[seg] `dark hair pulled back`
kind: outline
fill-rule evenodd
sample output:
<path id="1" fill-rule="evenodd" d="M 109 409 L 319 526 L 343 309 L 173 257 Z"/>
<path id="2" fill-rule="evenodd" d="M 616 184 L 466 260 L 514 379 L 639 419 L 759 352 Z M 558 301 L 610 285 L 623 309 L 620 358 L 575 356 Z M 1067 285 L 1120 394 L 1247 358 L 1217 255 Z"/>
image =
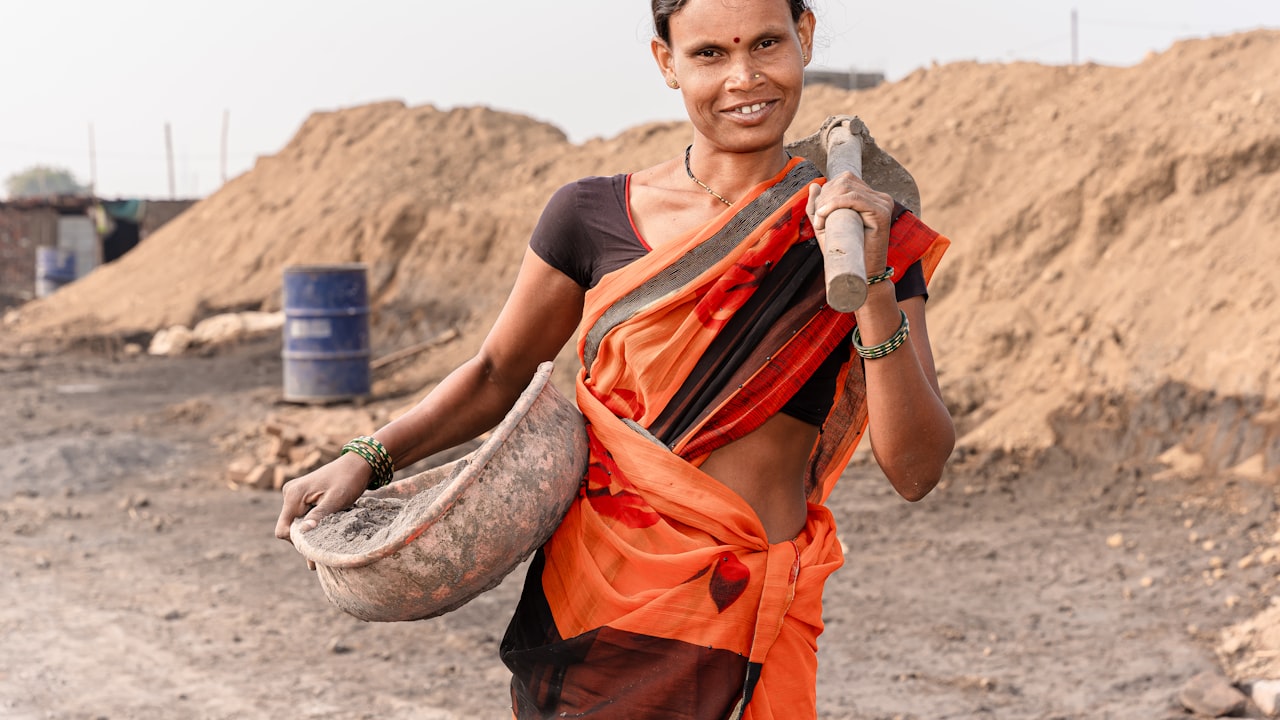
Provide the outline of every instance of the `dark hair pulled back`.
<path id="1" fill-rule="evenodd" d="M 687 4 L 688 0 L 651 0 L 651 4 L 655 34 L 665 42 L 670 43 L 670 19 Z M 793 21 L 798 21 L 805 12 L 811 9 L 807 0 L 787 0 L 790 8 Z"/>

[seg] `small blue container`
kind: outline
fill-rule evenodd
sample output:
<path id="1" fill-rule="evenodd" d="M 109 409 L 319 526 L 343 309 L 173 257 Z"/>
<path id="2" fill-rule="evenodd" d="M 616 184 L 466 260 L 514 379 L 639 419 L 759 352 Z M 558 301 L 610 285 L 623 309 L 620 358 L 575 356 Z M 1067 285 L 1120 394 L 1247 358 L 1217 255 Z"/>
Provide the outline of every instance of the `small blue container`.
<path id="1" fill-rule="evenodd" d="M 366 266 L 362 264 L 292 266 L 285 268 L 283 275 L 283 299 L 285 318 L 283 359 L 284 399 L 291 402 L 324 403 L 344 401 L 369 396 L 371 387 L 368 295 Z"/>
<path id="2" fill-rule="evenodd" d="M 36 297 L 45 297 L 50 295 L 63 286 L 72 282 L 76 279 L 76 267 L 74 254 L 67 250 L 46 246 L 37 247 L 36 262 Z"/>

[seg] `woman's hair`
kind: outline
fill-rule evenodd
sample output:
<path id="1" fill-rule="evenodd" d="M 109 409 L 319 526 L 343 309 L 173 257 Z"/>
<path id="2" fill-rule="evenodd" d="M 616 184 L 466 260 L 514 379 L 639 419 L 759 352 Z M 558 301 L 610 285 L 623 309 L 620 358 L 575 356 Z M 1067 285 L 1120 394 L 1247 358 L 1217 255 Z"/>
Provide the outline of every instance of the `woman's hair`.
<path id="1" fill-rule="evenodd" d="M 656 35 L 665 42 L 670 43 L 670 19 L 687 4 L 688 0 L 651 0 L 654 27 Z M 787 0 L 790 8 L 793 21 L 798 21 L 804 12 L 811 9 L 807 0 Z"/>

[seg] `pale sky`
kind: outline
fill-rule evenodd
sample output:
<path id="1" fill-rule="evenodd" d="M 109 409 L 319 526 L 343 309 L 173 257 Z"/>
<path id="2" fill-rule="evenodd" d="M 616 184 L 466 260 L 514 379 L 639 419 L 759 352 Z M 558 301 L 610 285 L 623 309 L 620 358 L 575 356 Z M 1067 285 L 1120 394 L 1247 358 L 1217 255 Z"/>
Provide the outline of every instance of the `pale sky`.
<path id="1" fill-rule="evenodd" d="M 37 163 L 69 169 L 83 184 L 91 180 L 90 126 L 95 148 L 97 191 L 104 197 L 169 197 L 164 125 L 172 129 L 177 196 L 203 197 L 219 189 L 223 115 L 229 113 L 228 176 L 246 172 L 257 157 L 280 151 L 310 113 L 388 99 L 441 108 L 480 104 L 524 114 L 556 124 L 575 141 L 614 134 L 645 121 L 684 118 L 677 91 L 666 89 L 650 55 L 651 21 L 645 0 L 366 0 L 361 3 L 317 0 L 0 0 L 0 181 Z M 1080 60 L 1127 67 L 1181 39 L 1280 26 L 1278 0 L 880 0 L 813 0 L 818 16 L 818 46 L 812 67 L 885 72 L 892 81 L 932 62 L 956 61 L 1070 63 L 1072 11 L 1080 13 Z"/>

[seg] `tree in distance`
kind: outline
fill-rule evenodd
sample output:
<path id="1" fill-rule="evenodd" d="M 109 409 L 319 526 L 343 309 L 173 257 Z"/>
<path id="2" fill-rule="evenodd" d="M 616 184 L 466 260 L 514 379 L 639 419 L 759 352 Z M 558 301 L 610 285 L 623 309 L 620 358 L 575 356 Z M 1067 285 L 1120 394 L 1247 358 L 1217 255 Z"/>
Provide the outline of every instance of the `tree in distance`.
<path id="1" fill-rule="evenodd" d="M 38 165 L 13 174 L 6 179 L 6 191 L 9 199 L 63 195 L 81 195 L 89 193 L 89 188 L 79 183 L 70 171 L 60 168 Z"/>

